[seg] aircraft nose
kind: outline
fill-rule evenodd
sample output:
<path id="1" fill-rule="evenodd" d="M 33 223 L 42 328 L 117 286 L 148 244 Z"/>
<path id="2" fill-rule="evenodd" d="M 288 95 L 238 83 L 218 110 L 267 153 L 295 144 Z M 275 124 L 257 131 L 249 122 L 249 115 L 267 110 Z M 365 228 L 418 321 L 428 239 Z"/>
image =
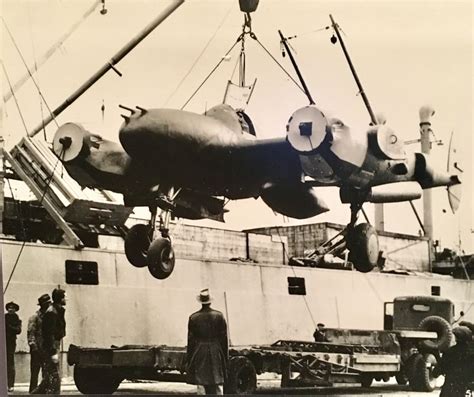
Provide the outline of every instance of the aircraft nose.
<path id="1" fill-rule="evenodd" d="M 153 152 L 156 156 L 156 150 L 161 147 L 169 129 L 169 124 L 165 115 L 161 115 L 159 111 L 155 110 L 148 110 L 138 107 L 139 111 L 135 111 L 129 116 L 123 116 L 124 122 L 119 131 L 119 139 L 125 151 L 131 156 L 137 158 L 149 155 Z"/>

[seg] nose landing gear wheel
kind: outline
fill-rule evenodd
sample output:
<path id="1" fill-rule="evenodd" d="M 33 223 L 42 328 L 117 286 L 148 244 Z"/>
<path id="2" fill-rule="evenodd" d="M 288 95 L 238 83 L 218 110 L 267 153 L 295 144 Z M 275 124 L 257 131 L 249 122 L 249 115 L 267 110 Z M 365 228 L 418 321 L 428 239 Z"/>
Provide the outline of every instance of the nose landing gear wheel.
<path id="1" fill-rule="evenodd" d="M 349 255 L 349 259 L 357 270 L 364 273 L 370 272 L 377 264 L 379 253 L 379 246 L 378 237 L 374 228 L 367 223 L 362 223 L 355 226 L 350 232 L 348 236 L 348 246 L 350 251 Z"/>
<path id="2" fill-rule="evenodd" d="M 175 258 L 174 251 L 171 244 L 170 240 L 162 237 L 157 239 L 153 241 L 148 250 L 147 259 L 146 261 L 148 266 L 149 271 L 152 275 L 154 277 L 158 279 L 164 279 L 170 276 L 174 268 L 175 262 Z"/>
<path id="3" fill-rule="evenodd" d="M 132 265 L 139 268 L 147 266 L 147 253 L 150 246 L 149 229 L 148 225 L 140 224 L 136 224 L 130 228 L 129 232 L 125 238 L 124 245 L 125 253 L 128 260 Z"/>

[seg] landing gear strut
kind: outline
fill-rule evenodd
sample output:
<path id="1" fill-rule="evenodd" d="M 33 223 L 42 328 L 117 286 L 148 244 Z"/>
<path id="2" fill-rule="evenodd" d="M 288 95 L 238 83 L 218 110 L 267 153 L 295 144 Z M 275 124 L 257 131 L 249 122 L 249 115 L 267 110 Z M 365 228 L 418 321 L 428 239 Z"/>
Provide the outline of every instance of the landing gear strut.
<path id="1" fill-rule="evenodd" d="M 169 221 L 171 217 L 171 210 L 166 210 L 160 217 L 160 225 L 159 230 L 161 234 L 161 237 L 157 238 L 150 244 L 147 255 L 147 264 L 149 271 L 152 275 L 154 277 L 158 279 L 164 279 L 170 276 L 174 268 L 175 262 L 175 257 L 170 235 L 169 234 Z M 155 225 L 157 208 L 152 209 L 152 215 L 151 219 L 153 230 Z"/>
<path id="2" fill-rule="evenodd" d="M 175 257 L 171 239 L 169 232 L 169 223 L 174 206 L 173 201 L 176 197 L 177 193 L 171 198 L 173 192 L 171 188 L 168 197 L 160 197 L 150 206 L 151 218 L 148 225 L 140 224 L 132 226 L 125 239 L 125 253 L 128 260 L 134 267 L 143 267 L 147 266 L 152 276 L 158 279 L 164 279 L 170 276 L 174 268 L 175 262 Z M 159 226 L 158 230 L 162 236 L 155 239 L 155 234 L 158 206 L 163 209 L 159 216 Z"/>

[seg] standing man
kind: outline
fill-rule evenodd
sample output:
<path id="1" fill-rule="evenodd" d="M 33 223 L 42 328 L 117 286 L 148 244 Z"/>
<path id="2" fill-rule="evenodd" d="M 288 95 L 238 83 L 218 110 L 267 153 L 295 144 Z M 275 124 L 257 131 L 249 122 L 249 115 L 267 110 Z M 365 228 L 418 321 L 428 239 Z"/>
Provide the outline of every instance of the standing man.
<path id="1" fill-rule="evenodd" d="M 30 380 L 29 393 L 31 394 L 38 384 L 38 376 L 41 367 L 42 370 L 42 379 L 45 375 L 44 366 L 44 353 L 42 349 L 43 344 L 42 331 L 42 320 L 44 315 L 51 303 L 51 297 L 47 294 L 43 294 L 38 299 L 39 310 L 29 318 L 28 324 L 27 337 L 30 350 Z"/>
<path id="2" fill-rule="evenodd" d="M 17 335 L 21 333 L 22 322 L 16 312 L 20 309 L 19 305 L 13 302 L 8 302 L 5 307 L 7 312 L 5 315 L 6 339 L 7 368 L 8 386 L 8 391 L 11 392 L 14 390 L 15 376 L 15 359 L 16 341 Z"/>
<path id="3" fill-rule="evenodd" d="M 313 335 L 315 342 L 326 342 L 328 341 L 326 336 L 325 333 L 325 325 L 322 323 L 318 323 Z"/>
<path id="4" fill-rule="evenodd" d="M 445 380 L 441 390 L 440 397 L 448 397 L 465 396 L 465 394 L 470 382 L 474 381 L 474 361 L 473 352 L 470 347 L 472 343 L 472 333 L 470 329 L 464 326 L 460 326 L 453 329 L 456 341 L 455 345 L 451 347 L 443 354 L 439 363 L 435 368 L 433 375 L 438 376 L 445 373 Z"/>
<path id="5" fill-rule="evenodd" d="M 44 315 L 42 321 L 42 337 L 43 339 L 42 348 L 44 355 L 43 378 L 41 384 L 30 394 L 60 394 L 61 377 L 59 369 L 60 347 L 61 340 L 66 334 L 65 329 L 66 325 L 65 318 L 66 292 L 63 289 L 55 288 L 52 293 L 52 298 L 53 304 L 49 306 Z"/>
<path id="6" fill-rule="evenodd" d="M 228 348 L 227 325 L 223 315 L 221 312 L 211 309 L 210 305 L 212 300 L 208 289 L 203 289 L 197 297 L 202 306 L 200 310 L 194 313 L 189 317 L 188 328 L 187 361 L 187 374 L 189 379 L 189 383 L 198 385 L 198 394 L 207 394 L 222 395 L 226 375 L 228 356 Z"/>

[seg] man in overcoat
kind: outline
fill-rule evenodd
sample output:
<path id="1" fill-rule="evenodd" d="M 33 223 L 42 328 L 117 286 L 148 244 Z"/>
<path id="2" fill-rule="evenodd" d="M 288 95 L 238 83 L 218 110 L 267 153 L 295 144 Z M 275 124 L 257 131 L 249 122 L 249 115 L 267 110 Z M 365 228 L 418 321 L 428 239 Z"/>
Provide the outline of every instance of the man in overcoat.
<path id="1" fill-rule="evenodd" d="M 31 394 L 60 394 L 61 377 L 59 365 L 60 353 L 60 343 L 62 339 L 66 334 L 65 310 L 66 300 L 66 292 L 59 288 L 55 288 L 52 293 L 52 298 L 53 304 L 49 306 L 44 315 L 42 321 L 42 348 L 44 355 L 43 379 L 36 389 L 33 390 Z"/>
<path id="2" fill-rule="evenodd" d="M 463 326 L 452 329 L 456 339 L 456 344 L 448 349 L 442 356 L 440 361 L 433 371 L 433 376 L 438 376 L 445 373 L 445 380 L 441 390 L 440 397 L 450 397 L 465 396 L 471 382 L 474 381 L 474 356 L 472 334 L 469 328 Z"/>
<path id="3" fill-rule="evenodd" d="M 38 384 L 38 377 L 40 369 L 42 369 L 42 377 L 44 377 L 44 359 L 42 331 L 42 320 L 45 313 L 51 303 L 51 297 L 47 294 L 43 294 L 38 299 L 38 305 L 41 307 L 29 318 L 27 334 L 28 344 L 30 348 L 30 380 L 29 393 L 31 394 Z"/>
<path id="4" fill-rule="evenodd" d="M 223 386 L 226 376 L 228 357 L 228 346 L 227 325 L 223 314 L 219 311 L 215 310 L 210 307 L 212 300 L 208 289 L 202 289 L 197 298 L 203 307 L 200 310 L 194 313 L 189 317 L 188 328 L 187 361 L 187 374 L 189 383 L 198 385 L 198 394 L 206 394 L 223 395 Z"/>
<path id="5" fill-rule="evenodd" d="M 20 309 L 19 305 L 13 302 L 8 302 L 5 307 L 7 313 L 5 313 L 6 341 L 7 369 L 8 387 L 8 391 L 11 392 L 14 390 L 15 376 L 15 357 L 16 343 L 17 335 L 21 333 L 22 322 L 16 312 Z"/>

